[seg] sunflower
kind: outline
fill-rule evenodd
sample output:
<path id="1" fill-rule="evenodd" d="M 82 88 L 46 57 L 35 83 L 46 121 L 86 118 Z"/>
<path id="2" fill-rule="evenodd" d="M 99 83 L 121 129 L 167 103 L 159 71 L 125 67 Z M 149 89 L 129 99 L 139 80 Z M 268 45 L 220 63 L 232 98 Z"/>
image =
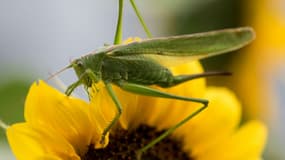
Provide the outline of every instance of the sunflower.
<path id="1" fill-rule="evenodd" d="M 99 142 L 102 130 L 100 124 L 91 112 L 91 106 L 84 101 L 76 98 L 66 96 L 48 85 L 43 81 L 38 81 L 32 85 L 27 96 L 25 104 L 25 112 L 24 114 L 26 122 L 18 123 L 9 126 L 6 131 L 9 143 L 16 158 L 20 160 L 47 159 L 55 159 L 77 160 L 82 159 L 90 147 L 98 148 L 103 147 Z"/>
<path id="2" fill-rule="evenodd" d="M 226 88 L 212 87 L 206 87 L 205 79 L 196 79 L 180 85 L 166 89 L 160 89 L 166 92 L 183 96 L 196 97 L 207 99 L 210 101 L 209 107 L 205 110 L 174 131 L 171 135 L 165 138 L 145 151 L 140 156 L 139 151 L 168 129 L 201 107 L 200 104 L 189 102 L 142 96 L 123 91 L 119 87 L 113 86 L 118 97 L 123 106 L 123 112 L 118 123 L 113 127 L 104 144 L 100 143 L 103 130 L 109 124 L 116 114 L 116 108 L 103 83 L 101 82 L 89 89 L 90 97 L 90 103 L 72 97 L 68 97 L 49 86 L 42 81 L 33 84 L 27 96 L 25 107 L 25 116 L 26 122 L 15 124 L 7 128 L 7 134 L 10 145 L 17 159 L 62 159 L 66 160 L 73 159 L 134 159 L 138 158 L 145 159 L 188 159 L 192 160 L 203 159 L 260 159 L 265 145 L 267 134 L 267 130 L 263 123 L 256 121 L 250 121 L 240 126 L 241 107 L 237 99 L 233 93 Z M 171 69 L 175 75 L 183 73 L 191 74 L 204 72 L 199 62 L 194 62 L 180 66 Z"/>
<path id="3" fill-rule="evenodd" d="M 25 105 L 25 116 L 26 122 L 15 124 L 7 128 L 7 134 L 10 145 L 17 159 L 62 159 L 66 160 L 73 159 L 136 159 L 136 151 L 142 148 L 162 133 L 168 128 L 172 126 L 199 107 L 197 104 L 187 102 L 139 96 L 122 91 L 116 88 L 116 92 L 119 96 L 121 101 L 124 105 L 124 111 L 117 126 L 113 129 L 110 135 L 110 141 L 108 144 L 108 136 L 104 147 L 99 143 L 103 129 L 108 123 L 115 112 L 114 106 L 102 84 L 97 85 L 97 91 L 93 92 L 90 104 L 76 98 L 68 97 L 49 86 L 44 81 L 39 81 L 32 85 L 28 94 Z M 210 101 L 209 108 L 199 114 L 187 123 L 178 129 L 171 135 L 149 149 L 141 156 L 144 159 L 259 159 L 266 141 L 266 128 L 260 121 L 251 121 L 239 127 L 241 112 L 240 105 L 233 93 L 227 89 L 223 88 L 210 87 L 206 88 L 204 79 L 198 79 L 169 89 L 165 89 L 165 91 L 182 95 L 201 96 Z M 183 71 L 190 71 L 194 73 L 200 71 L 201 67 L 198 62 L 194 62 L 185 66 L 174 68 L 176 73 Z"/>

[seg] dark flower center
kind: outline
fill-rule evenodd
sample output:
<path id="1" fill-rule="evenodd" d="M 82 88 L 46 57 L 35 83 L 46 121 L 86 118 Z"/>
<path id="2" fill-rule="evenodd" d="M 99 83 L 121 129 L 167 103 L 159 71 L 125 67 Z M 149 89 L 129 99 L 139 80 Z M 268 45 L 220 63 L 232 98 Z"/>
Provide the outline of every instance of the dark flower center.
<path id="1" fill-rule="evenodd" d="M 109 136 L 109 143 L 107 147 L 103 149 L 97 149 L 95 150 L 93 145 L 90 145 L 88 152 L 81 158 L 84 160 L 104 160 L 108 159 L 113 160 L 133 160 L 137 159 L 137 151 L 145 146 L 157 137 L 163 133 L 163 131 L 158 132 L 154 128 L 142 125 L 135 130 L 131 131 L 127 131 L 123 129 L 118 129 Z M 155 145 L 142 154 L 141 159 L 143 160 L 147 159 L 148 160 L 193 160 L 187 153 L 182 150 L 182 142 L 170 137 L 167 137 L 160 142 Z"/>

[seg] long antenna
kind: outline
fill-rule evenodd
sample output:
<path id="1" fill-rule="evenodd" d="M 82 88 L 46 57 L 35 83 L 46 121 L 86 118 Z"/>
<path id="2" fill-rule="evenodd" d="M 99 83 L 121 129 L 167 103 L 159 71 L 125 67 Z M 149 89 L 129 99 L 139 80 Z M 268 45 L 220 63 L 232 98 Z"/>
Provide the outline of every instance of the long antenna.
<path id="1" fill-rule="evenodd" d="M 0 119 L 0 130 L 1 128 L 5 130 L 9 127 L 7 124 L 6 124 Z"/>
<path id="2" fill-rule="evenodd" d="M 45 80 L 48 81 L 54 77 L 67 69 L 71 68 L 72 66 L 72 64 L 71 64 L 67 66 L 53 74 L 52 74 Z"/>

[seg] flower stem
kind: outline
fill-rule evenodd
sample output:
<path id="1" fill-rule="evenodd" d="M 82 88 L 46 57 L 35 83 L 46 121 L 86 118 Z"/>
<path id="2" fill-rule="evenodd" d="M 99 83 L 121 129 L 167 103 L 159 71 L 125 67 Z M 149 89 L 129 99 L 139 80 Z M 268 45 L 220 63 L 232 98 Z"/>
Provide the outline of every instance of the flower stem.
<path id="1" fill-rule="evenodd" d="M 122 20 L 123 8 L 123 4 L 124 0 L 119 0 L 119 9 L 118 18 L 116 31 L 114 40 L 114 44 L 120 44 L 122 40 Z"/>

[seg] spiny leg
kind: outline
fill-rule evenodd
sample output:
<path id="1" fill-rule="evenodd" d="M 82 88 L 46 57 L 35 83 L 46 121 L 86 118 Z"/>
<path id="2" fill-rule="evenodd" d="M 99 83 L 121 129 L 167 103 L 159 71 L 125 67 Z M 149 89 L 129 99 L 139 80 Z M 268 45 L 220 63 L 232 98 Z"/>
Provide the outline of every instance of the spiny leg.
<path id="1" fill-rule="evenodd" d="M 145 23 L 138 9 L 137 8 L 136 4 L 135 4 L 134 0 L 130 0 L 130 2 L 138 18 L 140 22 L 143 27 L 143 28 L 146 33 L 149 39 L 150 37 L 151 39 L 152 35 Z"/>
<path id="2" fill-rule="evenodd" d="M 80 85 L 82 84 L 83 78 L 86 73 L 83 73 L 79 79 L 79 80 L 75 82 L 69 86 L 68 87 L 65 92 L 66 95 L 68 96 L 72 95 L 71 94 L 74 90 L 76 88 Z"/>
<path id="3" fill-rule="evenodd" d="M 200 108 L 196 110 L 196 111 L 192 113 L 184 119 L 175 125 L 168 129 L 158 137 L 153 140 L 141 149 L 137 151 L 137 159 L 141 159 L 141 155 L 150 148 L 153 147 L 153 146 L 161 141 L 172 133 L 178 128 L 185 124 L 186 123 L 201 112 L 208 107 L 208 103 L 205 104 Z"/>
<path id="4" fill-rule="evenodd" d="M 108 126 L 104 129 L 102 134 L 101 141 L 101 142 L 99 143 L 104 144 L 104 140 L 106 135 L 112 127 L 119 119 L 120 116 L 122 112 L 122 107 L 115 93 L 114 92 L 110 83 L 105 83 L 105 85 L 109 94 L 111 97 L 113 101 L 114 102 L 118 112 L 117 113 Z"/>
<path id="5" fill-rule="evenodd" d="M 163 98 L 176 99 L 187 101 L 195 102 L 204 104 L 204 105 L 208 103 L 208 101 L 203 99 L 196 98 L 192 98 L 175 95 L 160 91 L 156 89 L 145 86 L 142 85 L 125 82 L 118 82 L 117 85 L 124 90 L 134 93 L 147 96 L 159 97 Z"/>
<path id="6" fill-rule="evenodd" d="M 65 92 L 66 95 L 68 96 L 72 95 L 71 94 L 74 90 L 76 88 L 81 84 L 81 81 L 79 80 L 74 83 L 68 86 L 68 87 Z"/>
<path id="7" fill-rule="evenodd" d="M 172 133 L 178 128 L 187 122 L 202 111 L 207 108 L 208 104 L 208 100 L 195 98 L 192 98 L 180 96 L 170 94 L 148 87 L 136 84 L 129 83 L 125 82 L 121 82 L 117 84 L 124 90 L 138 94 L 149 96 L 161 97 L 164 98 L 177 99 L 181 100 L 195 102 L 204 104 L 203 105 L 203 106 L 192 113 L 184 119 L 178 123 L 174 126 L 170 128 L 158 137 L 156 138 L 144 147 L 138 151 L 137 152 L 137 157 L 139 160 L 141 156 L 143 152 L 144 152 L 154 145 L 159 142 Z"/>

